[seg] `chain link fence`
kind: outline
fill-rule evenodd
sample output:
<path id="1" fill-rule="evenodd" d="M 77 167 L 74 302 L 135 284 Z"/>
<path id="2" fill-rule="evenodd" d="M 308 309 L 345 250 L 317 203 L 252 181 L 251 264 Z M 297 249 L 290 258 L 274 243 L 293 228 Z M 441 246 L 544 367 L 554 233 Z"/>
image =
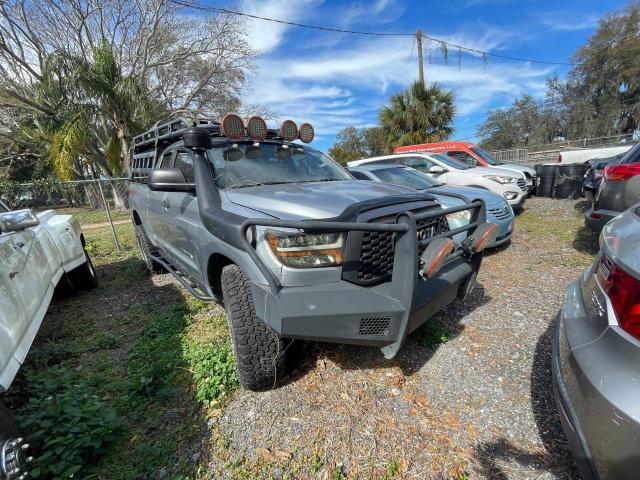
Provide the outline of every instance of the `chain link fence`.
<path id="1" fill-rule="evenodd" d="M 128 188 L 130 180 L 126 178 L 83 180 L 62 182 L 50 179 L 44 179 L 26 183 L 16 182 L 0 182 L 0 199 L 12 210 L 28 208 L 38 212 L 54 208 L 62 213 L 69 213 L 78 217 L 84 228 L 110 227 L 113 238 L 115 248 L 121 252 L 120 243 L 116 232 L 115 225 L 128 222 L 129 216 Z"/>

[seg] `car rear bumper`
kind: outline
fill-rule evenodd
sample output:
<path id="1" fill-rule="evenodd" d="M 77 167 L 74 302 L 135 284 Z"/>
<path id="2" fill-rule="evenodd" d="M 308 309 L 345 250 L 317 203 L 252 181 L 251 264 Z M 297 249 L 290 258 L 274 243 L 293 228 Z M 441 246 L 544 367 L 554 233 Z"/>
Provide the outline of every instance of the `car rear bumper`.
<path id="1" fill-rule="evenodd" d="M 269 291 L 263 284 L 253 284 L 252 290 L 258 315 L 264 319 L 268 318 L 270 324 L 278 334 L 284 337 L 317 341 L 374 346 L 381 348 L 397 342 L 402 342 L 407 334 L 417 328 L 430 317 L 455 300 L 460 292 L 465 292 L 468 282 L 474 282 L 481 260 L 481 254 L 471 261 L 460 256 L 445 264 L 434 278 L 416 283 L 410 308 L 394 298 L 393 283 L 389 282 L 370 287 L 361 286 L 345 281 L 297 287 L 283 287 L 276 302 L 270 301 Z M 404 324 L 403 319 L 408 313 L 408 323 Z M 264 305 L 265 312 L 260 311 Z"/>
<path id="2" fill-rule="evenodd" d="M 585 214 L 585 225 L 590 229 L 594 231 L 599 232 L 603 229 L 604 225 L 610 221 L 611 219 L 620 214 L 620 212 L 610 210 L 600 209 L 596 209 L 590 208 Z"/>
<path id="3" fill-rule="evenodd" d="M 637 400 L 640 395 L 640 386 L 636 380 L 638 376 L 637 360 L 640 347 L 615 325 L 598 325 L 598 321 L 590 318 L 583 300 L 579 282 L 575 282 L 568 287 L 565 297 L 565 302 L 558 318 L 553 344 L 552 365 L 554 392 L 563 427 L 583 478 L 636 478 L 640 467 L 640 454 L 637 447 L 640 437 L 640 411 Z M 585 331 L 591 339 L 596 332 L 595 339 L 585 342 Z"/>

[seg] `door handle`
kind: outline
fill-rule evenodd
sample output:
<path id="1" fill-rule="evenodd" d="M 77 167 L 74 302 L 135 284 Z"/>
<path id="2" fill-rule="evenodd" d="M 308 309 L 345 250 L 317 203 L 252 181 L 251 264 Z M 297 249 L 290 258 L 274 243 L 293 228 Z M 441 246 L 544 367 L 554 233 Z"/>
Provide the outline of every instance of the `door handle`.
<path id="1" fill-rule="evenodd" d="M 170 207 L 170 203 L 166 198 L 162 203 L 164 208 L 168 210 Z"/>
<path id="2" fill-rule="evenodd" d="M 9 278 L 12 279 L 20 272 L 14 271 L 16 272 L 10 272 L 9 274 Z"/>
<path id="3" fill-rule="evenodd" d="M 20 242 L 16 243 L 14 243 L 13 248 L 16 250 L 23 248 L 25 245 L 24 243 Z"/>

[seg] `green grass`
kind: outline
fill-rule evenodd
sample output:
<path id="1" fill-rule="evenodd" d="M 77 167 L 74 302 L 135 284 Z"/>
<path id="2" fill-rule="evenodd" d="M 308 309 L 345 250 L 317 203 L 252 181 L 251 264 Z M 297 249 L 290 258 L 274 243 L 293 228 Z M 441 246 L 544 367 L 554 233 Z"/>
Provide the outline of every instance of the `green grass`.
<path id="1" fill-rule="evenodd" d="M 81 225 L 94 224 L 108 222 L 107 212 L 102 208 L 93 209 L 86 207 L 69 207 L 67 208 L 56 208 L 56 211 L 60 214 L 72 215 L 78 219 Z M 110 212 L 113 221 L 127 220 L 131 218 L 131 214 L 129 210 L 121 210 L 111 209 Z"/>
<path id="2" fill-rule="evenodd" d="M 415 331 L 412 335 L 421 346 L 430 349 L 435 349 L 440 345 L 446 343 L 449 339 L 449 333 L 445 326 L 439 323 L 432 321 L 427 321 Z"/>
<path id="3" fill-rule="evenodd" d="M 123 251 L 115 253 L 108 227 L 85 231 L 88 249 L 98 269 L 101 286 L 93 292 L 58 299 L 47 318 L 11 390 L 9 401 L 33 438 L 28 438 L 42 454 L 58 446 L 66 447 L 56 452 L 55 474 L 43 463 L 39 465 L 40 478 L 64 478 L 73 472 L 74 478 L 137 479 L 164 477 L 170 479 L 204 478 L 203 470 L 194 454 L 207 451 L 207 419 L 213 410 L 221 408 L 237 386 L 234 358 L 230 346 L 226 321 L 221 309 L 191 298 L 170 281 L 164 286 L 154 287 L 138 256 L 133 227 L 128 224 L 117 227 Z"/>

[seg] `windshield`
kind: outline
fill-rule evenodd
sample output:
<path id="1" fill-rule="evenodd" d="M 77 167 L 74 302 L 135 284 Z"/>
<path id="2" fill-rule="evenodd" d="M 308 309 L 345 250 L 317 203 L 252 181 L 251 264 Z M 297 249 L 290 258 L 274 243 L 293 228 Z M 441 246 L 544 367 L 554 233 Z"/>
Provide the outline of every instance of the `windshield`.
<path id="1" fill-rule="evenodd" d="M 621 164 L 640 162 L 640 143 L 638 143 L 628 151 L 626 153 L 620 161 Z"/>
<path id="2" fill-rule="evenodd" d="M 498 165 L 502 165 L 505 163 L 499 161 L 494 158 L 487 152 L 480 147 L 474 147 L 470 148 L 470 150 L 479 156 L 484 160 L 490 165 L 493 166 Z"/>
<path id="3" fill-rule="evenodd" d="M 459 161 L 452 158 L 445 154 L 431 154 L 431 156 L 440 161 L 444 163 L 448 166 L 454 169 L 460 170 L 464 170 L 472 168 L 472 166 Z"/>
<path id="4" fill-rule="evenodd" d="M 417 171 L 409 168 L 405 168 L 389 167 L 390 168 L 378 169 L 372 172 L 372 173 L 385 182 L 408 187 L 417 190 L 422 190 L 441 185 L 440 183 Z"/>
<path id="5" fill-rule="evenodd" d="M 353 180 L 353 177 L 337 164 L 320 152 L 309 147 L 293 144 L 285 145 L 277 143 L 263 143 L 243 142 L 232 144 L 225 142 L 214 146 L 207 151 L 208 157 L 214 166 L 216 183 L 219 188 L 239 188 L 259 185 L 327 181 Z"/>

